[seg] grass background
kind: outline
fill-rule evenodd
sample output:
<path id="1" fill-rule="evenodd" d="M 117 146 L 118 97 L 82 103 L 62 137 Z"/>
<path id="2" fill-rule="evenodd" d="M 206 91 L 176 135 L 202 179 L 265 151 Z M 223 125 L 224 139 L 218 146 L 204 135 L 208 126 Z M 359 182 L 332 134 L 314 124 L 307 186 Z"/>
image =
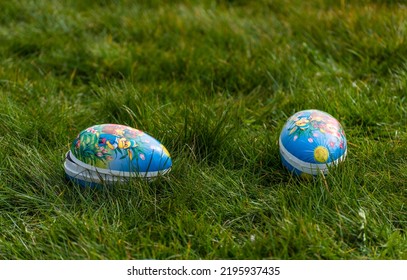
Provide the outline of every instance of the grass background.
<path id="1" fill-rule="evenodd" d="M 0 259 L 344 259 L 407 259 L 407 20 L 406 1 L 263 0 L 257 1 L 89 1 L 12 1 L 0 2 L 0 240 Z M 78 132 L 92 125 L 101 123 L 120 123 L 141 129 L 161 141 L 173 156 L 173 169 L 169 176 L 150 183 L 136 181 L 104 190 L 83 189 L 65 181 L 63 167 L 64 155 Z M 349 144 L 347 161 L 324 179 L 319 177 L 309 181 L 290 176 L 281 165 L 278 147 L 279 133 L 287 118 L 297 111 L 311 108 L 320 109 L 333 115 L 343 124 Z"/>

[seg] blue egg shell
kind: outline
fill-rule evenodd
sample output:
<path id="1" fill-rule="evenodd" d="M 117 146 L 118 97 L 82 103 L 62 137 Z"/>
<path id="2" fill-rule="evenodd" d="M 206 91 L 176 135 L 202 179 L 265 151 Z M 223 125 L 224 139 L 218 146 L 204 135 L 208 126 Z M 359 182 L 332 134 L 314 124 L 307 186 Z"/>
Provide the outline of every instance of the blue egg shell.
<path id="1" fill-rule="evenodd" d="M 157 140 L 148 134 L 136 129 L 127 126 L 116 124 L 103 124 L 92 126 L 80 132 L 72 144 L 65 163 L 65 172 L 69 178 L 75 178 L 75 181 L 83 185 L 88 182 L 97 183 L 105 182 L 110 183 L 119 181 L 120 182 L 131 177 L 139 177 L 152 178 L 166 173 L 171 169 L 172 165 L 171 157 L 167 149 Z"/>
<path id="2" fill-rule="evenodd" d="M 317 110 L 305 110 L 296 113 L 289 118 L 282 129 L 279 140 L 279 145 L 282 164 L 289 170 L 295 174 L 300 175 L 303 173 L 315 175 L 320 172 L 327 173 L 330 166 L 335 165 L 345 159 L 347 152 L 347 144 L 344 131 L 340 123 L 333 117 L 327 113 Z"/>

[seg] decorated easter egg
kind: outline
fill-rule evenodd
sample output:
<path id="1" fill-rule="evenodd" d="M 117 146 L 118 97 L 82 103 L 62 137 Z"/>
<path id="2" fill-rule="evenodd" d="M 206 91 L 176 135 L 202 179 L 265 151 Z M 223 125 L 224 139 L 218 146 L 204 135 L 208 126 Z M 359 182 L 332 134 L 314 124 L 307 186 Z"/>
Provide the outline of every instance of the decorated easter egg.
<path id="1" fill-rule="evenodd" d="M 296 174 L 300 175 L 304 173 L 314 175 L 320 172 L 327 173 L 330 167 L 337 164 L 345 159 L 347 152 L 347 144 L 344 130 L 341 125 L 334 117 L 327 113 L 317 110 L 305 110 L 296 113 L 289 118 L 282 129 L 279 140 L 279 146 L 282 163 L 288 170 Z"/>
<path id="2" fill-rule="evenodd" d="M 82 185 L 91 186 L 98 185 L 102 183 L 106 183 L 125 182 L 135 177 L 141 177 L 149 179 L 165 174 L 170 171 L 172 165 L 172 161 L 168 150 L 156 139 L 144 132 L 127 126 L 116 124 L 103 124 L 90 127 L 80 132 L 74 140 L 66 156 L 66 159 L 64 164 L 65 172 L 68 178 Z"/>

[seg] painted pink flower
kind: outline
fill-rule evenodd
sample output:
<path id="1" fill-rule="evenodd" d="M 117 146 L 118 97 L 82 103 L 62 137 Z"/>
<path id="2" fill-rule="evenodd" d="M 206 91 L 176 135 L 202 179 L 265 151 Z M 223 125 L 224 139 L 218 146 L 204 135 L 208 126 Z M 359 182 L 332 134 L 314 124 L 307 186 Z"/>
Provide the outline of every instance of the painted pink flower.
<path id="1" fill-rule="evenodd" d="M 335 143 L 331 141 L 329 144 L 331 148 L 334 148 L 335 144 Z"/>
<path id="2" fill-rule="evenodd" d="M 315 142 L 314 141 L 312 138 L 308 138 L 308 142 L 311 143 Z"/>
<path id="3" fill-rule="evenodd" d="M 76 143 L 75 147 L 77 148 L 81 147 L 80 146 L 81 141 L 79 139 Z"/>
<path id="4" fill-rule="evenodd" d="M 296 134 L 293 139 L 293 141 L 295 141 L 299 138 L 298 137 Z"/>
<path id="5" fill-rule="evenodd" d="M 108 156 L 105 158 L 109 161 L 110 161 L 114 158 L 112 156 Z"/>
<path id="6" fill-rule="evenodd" d="M 313 135 L 315 137 L 319 137 L 319 134 L 316 132 L 314 132 Z"/>
<path id="7" fill-rule="evenodd" d="M 340 142 L 339 147 L 342 149 L 344 149 L 344 142 Z"/>
<path id="8" fill-rule="evenodd" d="M 139 154 L 139 157 L 143 160 L 145 160 L 145 155 L 143 154 Z"/>
<path id="9" fill-rule="evenodd" d="M 98 157 L 102 157 L 104 155 L 100 152 L 97 152 L 96 155 Z"/>

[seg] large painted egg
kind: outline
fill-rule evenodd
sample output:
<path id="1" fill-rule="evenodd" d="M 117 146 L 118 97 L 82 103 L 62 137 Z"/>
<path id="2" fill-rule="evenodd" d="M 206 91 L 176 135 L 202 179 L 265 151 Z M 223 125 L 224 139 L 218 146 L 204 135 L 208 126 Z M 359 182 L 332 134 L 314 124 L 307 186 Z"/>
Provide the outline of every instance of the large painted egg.
<path id="1" fill-rule="evenodd" d="M 314 175 L 320 172 L 327 174 L 330 167 L 337 164 L 345 159 L 347 152 L 347 144 L 344 131 L 340 123 L 333 117 L 329 114 L 318 110 L 305 110 L 296 113 L 289 118 L 282 129 L 279 140 L 279 145 L 282 162 L 287 169 L 295 174 L 300 175 L 304 173 Z"/>
<path id="2" fill-rule="evenodd" d="M 84 130 L 78 134 L 66 156 L 64 166 L 65 172 L 68 178 L 84 186 L 96 186 L 104 183 L 108 184 L 118 182 L 125 182 L 135 177 L 141 177 L 149 179 L 165 174 L 170 171 L 172 165 L 172 161 L 169 153 L 165 147 L 157 140 L 148 134 L 136 129 L 127 126 L 116 124 L 103 124 L 99 125 L 95 125 Z"/>

